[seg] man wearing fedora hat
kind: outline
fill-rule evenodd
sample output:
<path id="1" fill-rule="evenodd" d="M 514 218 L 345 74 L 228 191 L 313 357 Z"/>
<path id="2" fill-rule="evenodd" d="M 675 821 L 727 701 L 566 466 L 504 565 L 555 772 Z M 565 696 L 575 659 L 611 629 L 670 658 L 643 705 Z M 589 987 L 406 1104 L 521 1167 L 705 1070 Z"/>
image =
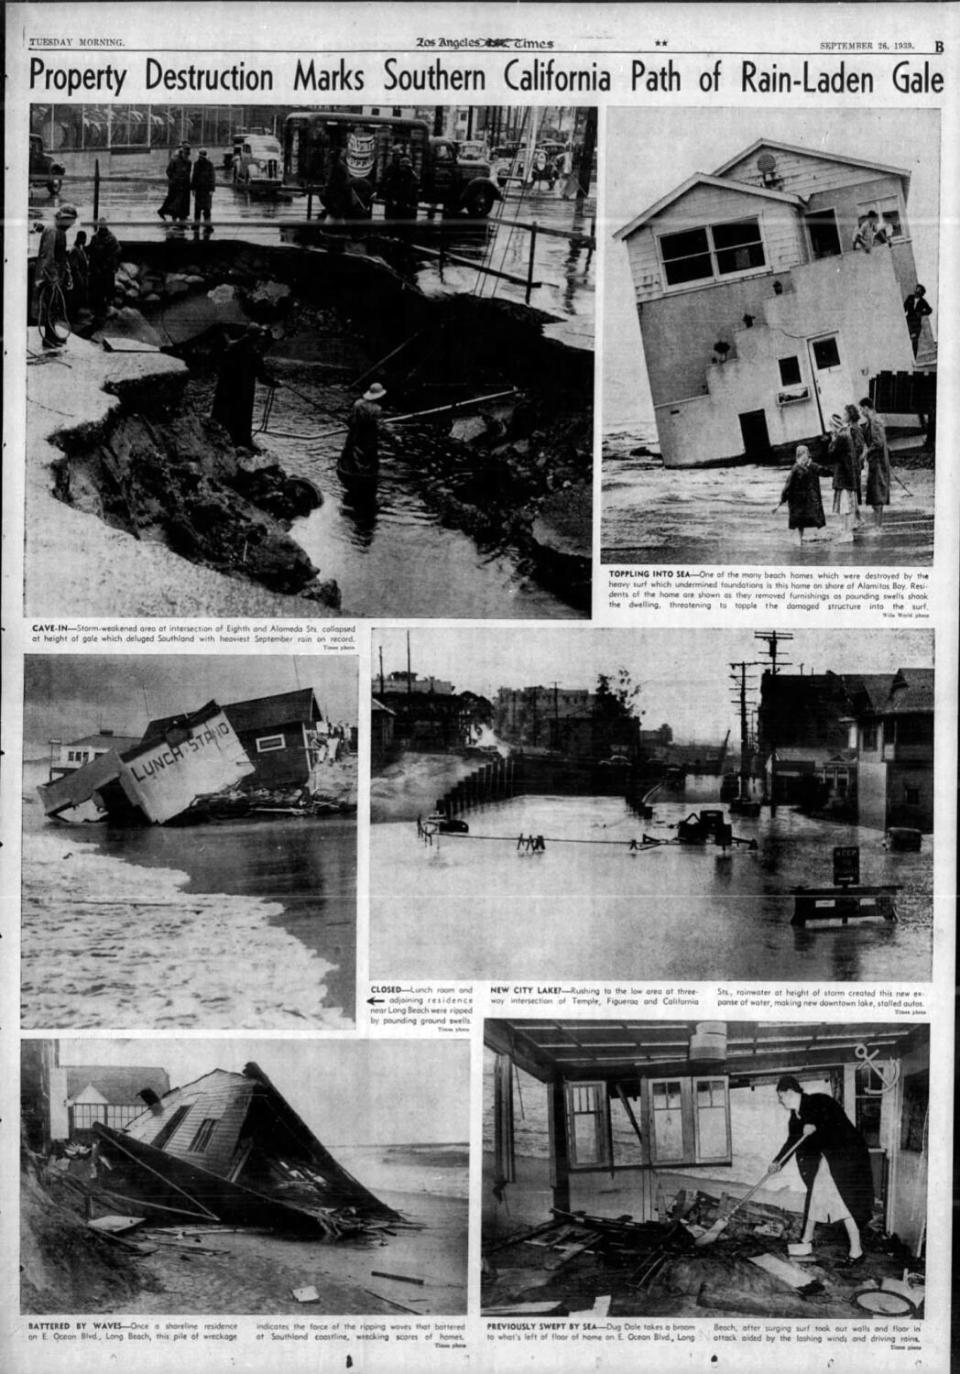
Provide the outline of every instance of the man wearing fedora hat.
<path id="1" fill-rule="evenodd" d="M 378 470 L 380 429 L 382 412 L 379 403 L 386 394 L 386 390 L 380 383 L 374 382 L 355 403 L 350 412 L 347 438 L 341 455 L 340 464 L 341 473 L 359 476 L 375 476 Z"/>
<path id="2" fill-rule="evenodd" d="M 58 209 L 53 222 L 43 229 L 37 255 L 36 274 L 37 289 L 37 314 L 43 349 L 57 349 L 67 341 L 57 333 L 54 323 L 57 317 L 66 318 L 66 305 L 65 294 L 72 284 L 66 244 L 66 231 L 75 224 L 79 213 L 73 205 L 65 204 Z"/>

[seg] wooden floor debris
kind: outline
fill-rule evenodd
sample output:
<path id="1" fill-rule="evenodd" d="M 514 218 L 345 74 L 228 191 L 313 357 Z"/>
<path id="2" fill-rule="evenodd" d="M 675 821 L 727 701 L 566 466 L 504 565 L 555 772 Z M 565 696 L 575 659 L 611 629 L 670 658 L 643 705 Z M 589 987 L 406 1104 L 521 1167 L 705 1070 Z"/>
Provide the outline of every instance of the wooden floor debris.
<path id="1" fill-rule="evenodd" d="M 629 1216 L 602 1217 L 588 1213 L 553 1210 L 551 1220 L 493 1240 L 484 1250 L 481 1282 L 483 1315 L 655 1316 L 703 1316 L 710 1310 L 751 1316 L 842 1319 L 854 1314 L 853 1296 L 875 1284 L 862 1303 L 922 1303 L 922 1275 L 912 1275 L 907 1292 L 889 1290 L 886 1297 L 878 1296 L 884 1277 L 899 1279 L 905 1261 L 903 1249 L 895 1239 L 867 1231 L 863 1237 L 867 1252 L 864 1264 L 851 1272 L 844 1264 L 850 1248 L 842 1226 L 817 1228 L 814 1262 L 798 1266 L 787 1257 L 787 1244 L 799 1235 L 802 1217 L 769 1204 L 751 1201 L 740 1207 L 711 1247 L 698 1248 L 694 1237 L 730 1212 L 737 1199 L 700 1193 L 679 1196 L 664 1221 L 637 1221 Z"/>

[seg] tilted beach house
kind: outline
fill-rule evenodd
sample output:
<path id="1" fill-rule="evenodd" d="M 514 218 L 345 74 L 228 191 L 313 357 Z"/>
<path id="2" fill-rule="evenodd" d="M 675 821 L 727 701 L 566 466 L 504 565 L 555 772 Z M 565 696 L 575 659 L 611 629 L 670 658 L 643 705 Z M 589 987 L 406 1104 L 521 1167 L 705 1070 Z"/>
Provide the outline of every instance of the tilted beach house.
<path id="1" fill-rule="evenodd" d="M 663 460 L 666 467 L 692 467 L 784 457 L 800 442 L 817 440 L 828 431 L 831 416 L 869 392 L 871 380 L 881 373 L 911 373 L 916 366 L 903 307 L 917 280 L 906 210 L 910 179 L 907 170 L 761 138 L 710 174 L 697 172 L 621 228 L 615 235 L 627 248 Z M 886 241 L 855 249 L 853 240 L 873 210 Z M 929 342 L 929 326 L 925 323 L 920 353 Z"/>

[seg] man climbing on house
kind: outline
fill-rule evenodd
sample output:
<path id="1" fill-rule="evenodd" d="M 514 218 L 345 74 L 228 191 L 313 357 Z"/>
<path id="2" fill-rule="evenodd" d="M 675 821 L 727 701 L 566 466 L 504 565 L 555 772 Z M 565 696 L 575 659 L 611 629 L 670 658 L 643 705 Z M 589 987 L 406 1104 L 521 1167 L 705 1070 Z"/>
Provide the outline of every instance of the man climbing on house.
<path id="1" fill-rule="evenodd" d="M 912 292 L 904 301 L 904 311 L 914 358 L 917 356 L 923 320 L 933 314 L 932 309 L 926 299 L 925 287 L 921 284 L 917 284 Z"/>

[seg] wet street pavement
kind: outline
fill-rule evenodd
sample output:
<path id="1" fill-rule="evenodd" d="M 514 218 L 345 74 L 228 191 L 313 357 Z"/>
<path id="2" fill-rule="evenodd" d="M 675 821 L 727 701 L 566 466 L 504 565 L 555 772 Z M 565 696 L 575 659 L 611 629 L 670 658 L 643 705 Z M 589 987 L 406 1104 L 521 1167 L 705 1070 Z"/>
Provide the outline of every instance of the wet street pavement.
<path id="1" fill-rule="evenodd" d="M 872 509 L 862 508 L 862 525 L 847 532 L 831 509 L 832 493 L 830 476 L 820 479 L 827 525 L 820 531 L 808 531 L 801 547 L 797 532 L 789 530 L 786 505 L 775 511 L 789 468 L 748 464 L 721 468 L 665 469 L 659 458 L 624 453 L 625 447 L 638 447 L 651 439 L 635 435 L 606 444 L 603 460 L 603 506 L 600 555 L 604 563 L 684 563 L 714 565 L 931 565 L 934 545 L 934 472 L 929 468 L 897 470 L 894 458 L 891 504 L 885 511 L 882 531 L 874 529 Z"/>
<path id="2" fill-rule="evenodd" d="M 581 238 L 592 234 L 596 202 L 588 199 L 579 213 L 575 202 L 545 190 L 507 193 L 485 222 L 428 220 L 423 210 L 411 233 L 413 243 L 431 251 L 413 255 L 415 281 L 426 294 L 468 292 L 524 304 L 526 287 L 478 272 L 482 265 L 526 279 L 530 262 L 530 233 L 499 221 L 517 220 Z M 533 280 L 541 284 L 530 293 L 529 305 L 553 317 L 545 331 L 573 345 L 593 349 L 596 253 L 563 237 L 537 233 L 534 249 Z M 275 244 L 283 241 L 284 230 L 306 219 L 307 205 L 305 196 L 275 199 L 254 198 L 227 185 L 218 187 L 213 204 L 214 233 L 223 240 L 240 239 L 250 243 Z M 120 241 L 157 241 L 174 232 L 155 215 L 167 189 L 165 179 L 102 183 L 98 209 Z M 69 180 L 59 198 L 77 205 L 83 225 L 93 218 L 93 179 Z M 60 200 L 42 195 L 30 205 L 31 222 L 50 218 Z M 435 255 L 440 249 L 470 259 L 471 265 L 446 261 L 441 268 Z M 383 206 L 374 209 L 373 230 L 383 230 Z M 40 235 L 32 233 L 29 251 L 35 252 Z M 319 206 L 314 199 L 313 219 Z"/>

